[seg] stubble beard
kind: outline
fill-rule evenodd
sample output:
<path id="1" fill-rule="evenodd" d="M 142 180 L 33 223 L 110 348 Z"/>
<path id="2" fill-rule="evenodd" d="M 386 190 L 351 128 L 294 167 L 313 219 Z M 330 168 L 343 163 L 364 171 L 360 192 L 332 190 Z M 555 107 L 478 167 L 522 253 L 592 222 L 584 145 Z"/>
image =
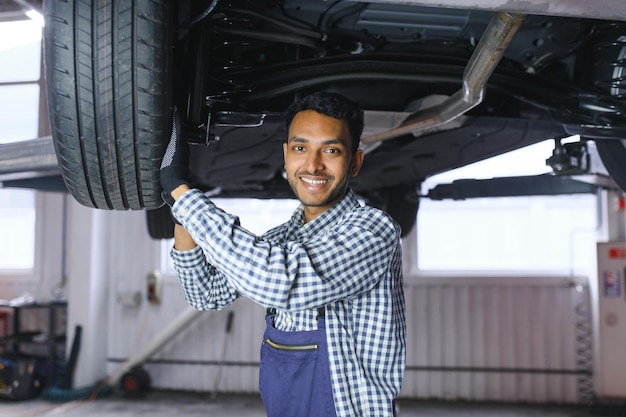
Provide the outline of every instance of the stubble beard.
<path id="1" fill-rule="evenodd" d="M 304 207 L 323 207 L 337 202 L 345 195 L 348 184 L 347 178 L 330 190 L 330 192 L 324 199 L 320 200 L 317 199 L 313 196 L 309 197 L 305 191 L 302 196 L 298 191 L 298 187 L 297 186 L 301 181 L 299 177 L 301 173 L 296 173 L 293 178 L 289 178 L 289 183 L 292 190 Z M 326 178 L 330 181 L 335 181 L 334 177 Z"/>

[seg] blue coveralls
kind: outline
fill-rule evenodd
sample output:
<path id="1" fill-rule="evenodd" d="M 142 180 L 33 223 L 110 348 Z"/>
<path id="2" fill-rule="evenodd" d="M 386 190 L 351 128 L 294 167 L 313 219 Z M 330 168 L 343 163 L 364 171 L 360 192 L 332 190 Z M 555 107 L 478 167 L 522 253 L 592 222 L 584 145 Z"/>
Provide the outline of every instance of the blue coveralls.
<path id="1" fill-rule="evenodd" d="M 325 326 L 325 318 L 320 314 L 317 320 L 318 326 L 317 330 L 289 332 L 277 330 L 273 324 L 273 314 L 269 313 L 266 317 L 266 328 L 261 349 L 259 386 L 261 395 L 268 417 L 336 417 L 330 373 Z"/>

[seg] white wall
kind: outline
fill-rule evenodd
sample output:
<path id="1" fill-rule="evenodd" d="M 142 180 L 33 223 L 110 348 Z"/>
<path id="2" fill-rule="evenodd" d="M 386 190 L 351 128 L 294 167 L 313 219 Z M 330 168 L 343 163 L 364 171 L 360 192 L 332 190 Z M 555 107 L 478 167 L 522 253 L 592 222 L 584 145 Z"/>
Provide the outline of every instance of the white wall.
<path id="1" fill-rule="evenodd" d="M 139 323 L 131 311 L 123 317 L 112 316 L 113 308 L 118 305 L 117 295 L 145 290 L 145 276 L 159 266 L 159 242 L 150 239 L 147 233 L 144 212 L 128 212 L 95 210 L 83 207 L 72 201 L 70 208 L 70 220 L 68 230 L 68 293 L 69 309 L 68 325 L 72 341 L 74 326 L 81 325 L 83 330 L 81 350 L 75 376 L 75 385 L 80 386 L 93 384 L 107 375 L 106 362 L 109 352 L 110 341 L 130 339 L 142 329 L 143 323 Z"/>

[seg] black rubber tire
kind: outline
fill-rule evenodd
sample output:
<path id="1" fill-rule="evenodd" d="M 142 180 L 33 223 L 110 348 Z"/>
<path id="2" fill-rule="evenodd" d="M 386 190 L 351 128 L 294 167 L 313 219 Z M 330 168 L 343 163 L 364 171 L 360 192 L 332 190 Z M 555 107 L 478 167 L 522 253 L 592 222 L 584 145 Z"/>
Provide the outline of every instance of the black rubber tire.
<path id="1" fill-rule="evenodd" d="M 149 236 L 153 239 L 157 240 L 162 239 L 170 239 L 174 237 L 174 229 L 175 223 L 171 213 L 170 206 L 165 205 L 157 209 L 151 210 L 146 210 L 146 219 Z"/>
<path id="2" fill-rule="evenodd" d="M 138 365 L 134 367 L 122 376 L 120 382 L 120 387 L 126 397 L 135 398 L 140 397 L 147 393 L 151 388 L 151 378 L 148 372 L 142 367 Z"/>
<path id="3" fill-rule="evenodd" d="M 401 236 L 404 237 L 413 229 L 416 223 L 419 204 L 419 199 L 414 185 L 402 185 L 390 188 L 388 198 L 386 212 L 401 226 Z"/>
<path id="4" fill-rule="evenodd" d="M 401 228 L 401 237 L 405 237 L 414 227 L 416 223 L 419 206 L 419 197 L 417 193 L 415 184 L 400 184 L 377 192 L 375 196 L 371 196 L 367 202 L 374 207 L 378 208 L 386 212 L 398 223 Z"/>
<path id="5" fill-rule="evenodd" d="M 622 26 L 622 28 L 609 34 L 600 43 L 605 47 L 599 48 L 594 61 L 594 66 L 592 74 L 595 85 L 601 89 L 613 95 L 626 96 L 626 65 L 623 60 L 626 55 L 626 27 Z M 598 153 L 607 171 L 622 190 L 626 191 L 626 140 L 607 140 L 595 140 Z M 609 82 L 606 80 L 614 80 Z"/>
<path id="6" fill-rule="evenodd" d="M 598 153 L 607 171 L 613 179 L 622 190 L 626 191 L 626 142 L 623 140 L 597 140 L 596 145 Z"/>
<path id="7" fill-rule="evenodd" d="M 72 196 L 81 204 L 93 208 L 118 210 L 156 208 L 162 205 L 160 194 L 159 168 L 169 137 L 172 113 L 170 67 L 172 25 L 169 0 L 140 0 L 95 2 L 84 0 L 44 1 L 45 28 L 44 37 L 44 54 L 46 85 L 53 140 L 62 176 Z"/>

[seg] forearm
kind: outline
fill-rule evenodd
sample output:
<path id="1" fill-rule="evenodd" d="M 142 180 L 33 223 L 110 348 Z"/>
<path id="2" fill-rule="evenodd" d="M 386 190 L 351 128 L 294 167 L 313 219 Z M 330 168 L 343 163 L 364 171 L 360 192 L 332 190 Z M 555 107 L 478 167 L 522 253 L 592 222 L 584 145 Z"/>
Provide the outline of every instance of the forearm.
<path id="1" fill-rule="evenodd" d="M 215 269 L 206 259 L 203 252 L 187 229 L 179 223 L 174 226 L 174 246 L 172 252 L 173 262 L 186 299 L 194 308 L 201 310 L 220 310 L 235 300 L 238 296 L 237 292 L 227 282 L 224 275 Z M 181 185 L 172 192 L 172 197 L 177 200 L 190 189 L 187 185 Z"/>
<path id="2" fill-rule="evenodd" d="M 199 310 L 219 310 L 224 308 L 238 297 L 237 291 L 229 285 L 224 276 L 211 265 L 206 260 L 201 249 L 196 246 L 195 248 L 183 251 L 173 248 L 171 252 L 174 267 L 178 278 L 181 284 L 184 296 L 190 305 Z"/>
<path id="3" fill-rule="evenodd" d="M 183 184 L 171 191 L 171 195 L 174 200 L 178 200 L 182 195 L 190 189 L 189 185 Z"/>
<path id="4" fill-rule="evenodd" d="M 174 248 L 182 251 L 189 250 L 195 248 L 197 244 L 187 230 L 180 224 L 175 224 L 174 231 Z M 176 201 L 186 192 L 191 188 L 185 184 L 183 184 L 174 189 L 171 193 L 172 198 Z"/>
<path id="5" fill-rule="evenodd" d="M 174 248 L 181 251 L 190 250 L 196 248 L 197 244 L 187 230 L 180 224 L 176 224 L 174 228 Z"/>

